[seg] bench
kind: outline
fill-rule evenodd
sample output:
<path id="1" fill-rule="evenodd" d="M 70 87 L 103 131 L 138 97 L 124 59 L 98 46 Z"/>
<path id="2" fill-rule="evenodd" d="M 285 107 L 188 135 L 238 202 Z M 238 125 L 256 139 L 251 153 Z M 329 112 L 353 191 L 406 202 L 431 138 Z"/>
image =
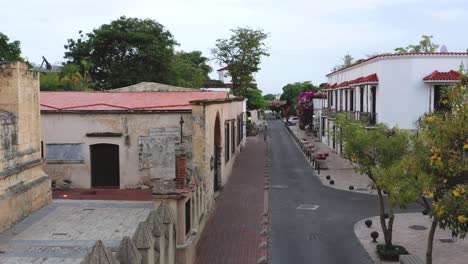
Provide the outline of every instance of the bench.
<path id="1" fill-rule="evenodd" d="M 424 264 L 425 262 L 418 257 L 414 255 L 400 255 L 399 258 L 399 263 L 402 264 Z"/>

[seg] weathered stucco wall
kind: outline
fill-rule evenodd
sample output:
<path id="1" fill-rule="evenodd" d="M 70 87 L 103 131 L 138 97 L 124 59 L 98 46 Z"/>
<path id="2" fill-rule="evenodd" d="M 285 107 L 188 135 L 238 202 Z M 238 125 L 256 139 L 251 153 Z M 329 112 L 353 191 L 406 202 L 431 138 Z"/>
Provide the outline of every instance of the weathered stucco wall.
<path id="1" fill-rule="evenodd" d="M 192 105 L 193 131 L 193 167 L 198 167 L 207 191 L 206 196 L 209 208 L 211 204 L 214 191 L 214 171 L 211 167 L 211 161 L 214 156 L 215 126 L 217 114 L 220 120 L 221 151 L 220 182 L 222 187 L 226 183 L 231 173 L 233 165 L 239 153 L 245 142 L 245 134 L 240 144 L 237 144 L 237 133 L 236 133 L 234 145 L 231 136 L 227 139 L 225 137 L 225 123 L 229 120 L 235 120 L 242 115 L 245 115 L 244 110 L 244 101 L 234 101 L 223 103 L 213 103 L 197 105 Z M 230 141 L 230 147 L 235 146 L 235 152 L 230 151 L 230 158 L 228 162 L 225 162 L 225 153 L 224 149 L 226 140 Z M 235 123 L 235 131 L 237 131 L 238 127 L 237 120 Z"/>
<path id="2" fill-rule="evenodd" d="M 0 232 L 9 227 L 15 222 L 48 203 L 51 199 L 50 180 L 41 168 L 42 161 L 41 157 L 39 99 L 39 73 L 28 71 L 27 64 L 17 63 L 0 63 L 0 190 L 0 207 L 2 211 L 0 215 Z"/>
<path id="3" fill-rule="evenodd" d="M 74 187 L 85 188 L 91 188 L 91 172 L 90 145 L 103 143 L 119 145 L 120 183 L 120 188 L 136 188 L 137 184 L 146 178 L 163 177 L 159 170 L 161 165 L 173 170 L 175 164 L 171 162 L 173 149 L 166 137 L 156 137 L 157 133 L 170 133 L 172 139 L 180 140 L 180 117 L 184 118 L 183 130 L 184 140 L 188 142 L 191 138 L 191 116 L 189 112 L 173 113 L 164 112 L 160 113 L 155 112 L 143 114 L 129 113 L 98 114 L 94 113 L 57 113 L 43 112 L 42 117 L 43 121 L 42 126 L 44 154 L 47 158 L 47 144 L 83 144 L 83 161 L 46 161 L 43 169 L 54 179 L 62 179 L 71 180 Z M 123 136 L 112 137 L 99 136 L 89 137 L 88 133 L 119 133 Z M 175 175 L 165 175 L 165 177 L 175 177 Z"/>

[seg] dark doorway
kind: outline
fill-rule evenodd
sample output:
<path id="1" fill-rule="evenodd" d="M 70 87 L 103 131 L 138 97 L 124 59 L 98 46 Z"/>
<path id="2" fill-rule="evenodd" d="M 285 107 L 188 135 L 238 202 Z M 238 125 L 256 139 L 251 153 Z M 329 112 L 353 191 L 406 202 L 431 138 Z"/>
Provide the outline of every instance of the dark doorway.
<path id="1" fill-rule="evenodd" d="M 119 158 L 119 146 L 112 144 L 96 144 L 90 146 L 91 166 L 91 175 L 92 187 L 120 188 Z"/>
<path id="2" fill-rule="evenodd" d="M 371 110 L 370 112 L 372 113 L 376 113 L 376 87 L 374 86 L 372 87 L 371 88 L 371 101 L 372 99 L 371 106 L 372 104 Z"/>
<path id="3" fill-rule="evenodd" d="M 335 136 L 336 138 L 336 129 L 334 124 L 332 128 L 332 134 L 333 132 L 332 137 L 332 144 L 334 150 L 336 147 Z"/>
<path id="4" fill-rule="evenodd" d="M 214 148 L 213 167 L 214 171 L 213 176 L 214 177 L 213 186 L 215 192 L 219 190 L 220 188 L 220 177 L 221 155 L 221 133 L 220 122 L 219 113 L 217 113 L 214 130 Z"/>

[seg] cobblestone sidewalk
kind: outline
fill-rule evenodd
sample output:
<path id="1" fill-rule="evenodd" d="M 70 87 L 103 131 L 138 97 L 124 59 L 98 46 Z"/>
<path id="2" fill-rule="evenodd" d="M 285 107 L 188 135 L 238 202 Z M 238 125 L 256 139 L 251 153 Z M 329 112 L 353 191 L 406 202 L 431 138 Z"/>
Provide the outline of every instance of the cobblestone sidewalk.
<path id="1" fill-rule="evenodd" d="M 244 264 L 257 263 L 262 256 L 260 255 L 266 251 L 261 248 L 266 248 L 265 237 L 261 235 L 262 229 L 263 213 L 265 209 L 265 175 L 266 153 L 266 145 L 262 134 L 255 137 L 248 137 L 246 146 L 236 162 L 229 180 L 221 193 L 217 199 L 214 211 L 208 221 L 197 246 L 197 251 L 196 264 L 203 264 L 220 263 L 227 264 Z"/>

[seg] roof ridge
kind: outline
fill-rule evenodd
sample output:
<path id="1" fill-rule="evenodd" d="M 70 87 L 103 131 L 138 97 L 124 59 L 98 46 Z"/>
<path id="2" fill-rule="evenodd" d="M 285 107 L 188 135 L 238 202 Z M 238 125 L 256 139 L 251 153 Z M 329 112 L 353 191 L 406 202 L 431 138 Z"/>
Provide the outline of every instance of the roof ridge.
<path id="1" fill-rule="evenodd" d="M 422 56 L 428 56 L 433 55 L 437 56 L 446 55 L 467 55 L 468 57 L 468 52 L 408 52 L 404 53 L 398 53 L 380 54 L 366 59 L 358 63 L 350 65 L 341 69 L 332 72 L 327 74 L 327 78 L 328 76 L 338 72 L 340 72 L 355 66 L 360 65 L 364 63 L 378 58 L 389 57 L 410 56 L 415 56 L 413 55 Z"/>

